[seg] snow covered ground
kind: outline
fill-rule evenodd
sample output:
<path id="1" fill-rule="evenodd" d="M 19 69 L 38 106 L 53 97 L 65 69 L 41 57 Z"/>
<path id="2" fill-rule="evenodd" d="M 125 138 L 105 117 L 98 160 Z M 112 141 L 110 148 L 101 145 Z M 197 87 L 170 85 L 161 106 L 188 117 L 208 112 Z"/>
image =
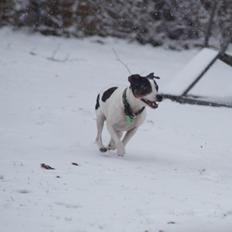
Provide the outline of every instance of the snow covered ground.
<path id="1" fill-rule="evenodd" d="M 113 85 L 127 86 L 127 71 L 117 59 L 115 51 L 132 72 L 146 74 L 153 71 L 161 76 L 160 87 L 165 86 L 171 79 L 197 52 L 196 50 L 177 52 L 129 43 L 119 40 L 94 38 L 82 40 L 45 37 L 38 35 L 30 35 L 24 32 L 13 32 L 9 29 L 0 29 L 0 194 L 0 231 L 5 232 L 138 232 L 232 232 L 232 110 L 224 108 L 216 108 L 182 105 L 168 101 L 162 102 L 157 110 L 148 110 L 147 120 L 127 147 L 127 155 L 121 159 L 113 152 L 105 154 L 99 153 L 94 142 L 96 132 L 94 106 L 97 93 L 106 87 Z M 40 167 L 40 163 L 47 163 L 56 170 L 47 170 Z M 103 139 L 109 139 L 106 132 Z"/>

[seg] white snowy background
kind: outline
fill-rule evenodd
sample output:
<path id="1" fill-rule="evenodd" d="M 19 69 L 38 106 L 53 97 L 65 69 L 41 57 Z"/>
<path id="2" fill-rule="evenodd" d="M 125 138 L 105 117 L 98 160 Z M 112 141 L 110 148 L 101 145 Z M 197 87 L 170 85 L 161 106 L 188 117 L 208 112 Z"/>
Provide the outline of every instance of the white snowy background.
<path id="1" fill-rule="evenodd" d="M 99 91 L 107 87 L 116 85 L 127 86 L 127 72 L 115 55 L 113 48 L 133 73 L 147 74 L 153 71 L 162 78 L 159 83 L 161 89 L 197 54 L 197 50 L 183 51 L 179 52 L 145 46 L 114 39 L 103 39 L 95 38 L 80 40 L 31 35 L 25 32 L 14 32 L 9 29 L 0 29 L 0 190 L 0 232 L 7 232 L 128 232 L 232 232 L 232 109 L 182 105 L 166 100 L 162 102 L 157 110 L 148 109 L 148 117 L 136 135 L 128 145 L 125 157 L 120 159 L 114 152 L 101 154 L 94 143 L 96 131 L 94 106 L 96 97 Z M 223 90 L 232 86 L 230 69 L 220 65 L 211 72 L 212 81 L 198 89 L 202 92 L 223 96 Z M 55 170 L 46 170 L 39 167 L 42 162 L 55 168 Z M 217 87 L 219 73 L 223 80 L 224 86 L 220 81 L 220 88 Z M 104 130 L 104 141 L 110 138 Z M 79 166 L 74 166 L 71 162 L 76 162 Z"/>

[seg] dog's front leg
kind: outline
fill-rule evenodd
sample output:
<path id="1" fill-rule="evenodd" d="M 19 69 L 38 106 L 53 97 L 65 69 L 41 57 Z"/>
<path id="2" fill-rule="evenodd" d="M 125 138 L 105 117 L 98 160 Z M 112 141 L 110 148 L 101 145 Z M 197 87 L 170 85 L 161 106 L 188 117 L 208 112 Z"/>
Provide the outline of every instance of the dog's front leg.
<path id="1" fill-rule="evenodd" d="M 117 150 L 117 152 L 119 156 L 123 156 L 125 153 L 124 145 L 123 144 L 121 140 L 120 141 L 120 137 L 116 130 L 114 129 L 110 123 L 107 123 L 107 128 L 111 136 L 112 141 L 113 140 Z"/>
<path id="2" fill-rule="evenodd" d="M 128 131 L 127 131 L 122 141 L 125 147 L 126 145 L 136 132 L 137 131 L 137 127 L 136 127 L 132 129 Z"/>
<path id="3" fill-rule="evenodd" d="M 115 143 L 113 139 L 114 138 L 111 138 L 109 143 L 107 147 L 108 150 L 115 150 L 116 148 Z M 116 132 L 119 139 L 121 140 L 121 138 L 123 134 L 123 132 L 119 131 Z"/>

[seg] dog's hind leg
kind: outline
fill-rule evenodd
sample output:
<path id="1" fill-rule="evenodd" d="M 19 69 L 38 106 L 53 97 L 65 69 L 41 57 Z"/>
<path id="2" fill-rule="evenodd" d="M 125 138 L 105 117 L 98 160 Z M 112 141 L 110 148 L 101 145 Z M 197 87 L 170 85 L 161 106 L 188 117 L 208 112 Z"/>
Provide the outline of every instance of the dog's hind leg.
<path id="1" fill-rule="evenodd" d="M 102 134 L 105 118 L 105 117 L 102 112 L 98 109 L 96 112 L 97 120 L 96 118 L 97 127 L 97 131 L 96 144 L 97 144 L 100 151 L 102 152 L 106 152 L 107 150 L 108 149 L 104 147 L 102 140 Z"/>

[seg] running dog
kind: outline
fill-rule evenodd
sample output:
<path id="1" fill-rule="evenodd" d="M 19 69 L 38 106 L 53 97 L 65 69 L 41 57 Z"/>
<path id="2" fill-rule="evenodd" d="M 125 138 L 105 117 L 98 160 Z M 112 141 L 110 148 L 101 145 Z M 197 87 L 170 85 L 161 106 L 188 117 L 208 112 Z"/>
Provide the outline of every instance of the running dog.
<path id="1" fill-rule="evenodd" d="M 125 152 L 125 147 L 128 142 L 136 132 L 139 126 L 144 122 L 146 114 L 146 105 L 154 109 L 158 108 L 158 102 L 162 101 L 162 97 L 158 93 L 159 88 L 156 79 L 161 79 L 153 74 L 155 73 L 151 73 L 146 76 L 140 76 L 139 74 L 135 74 L 128 77 L 128 79 L 130 86 L 126 88 L 122 88 L 114 87 L 108 89 L 102 93 L 98 94 L 95 108 L 96 112 L 97 132 L 96 143 L 98 147 L 101 152 L 105 152 L 108 150 L 117 150 L 117 154 L 120 156 L 124 156 Z M 104 146 L 102 140 L 102 132 L 105 120 L 109 135 L 110 133 L 111 139 L 107 147 Z"/>

